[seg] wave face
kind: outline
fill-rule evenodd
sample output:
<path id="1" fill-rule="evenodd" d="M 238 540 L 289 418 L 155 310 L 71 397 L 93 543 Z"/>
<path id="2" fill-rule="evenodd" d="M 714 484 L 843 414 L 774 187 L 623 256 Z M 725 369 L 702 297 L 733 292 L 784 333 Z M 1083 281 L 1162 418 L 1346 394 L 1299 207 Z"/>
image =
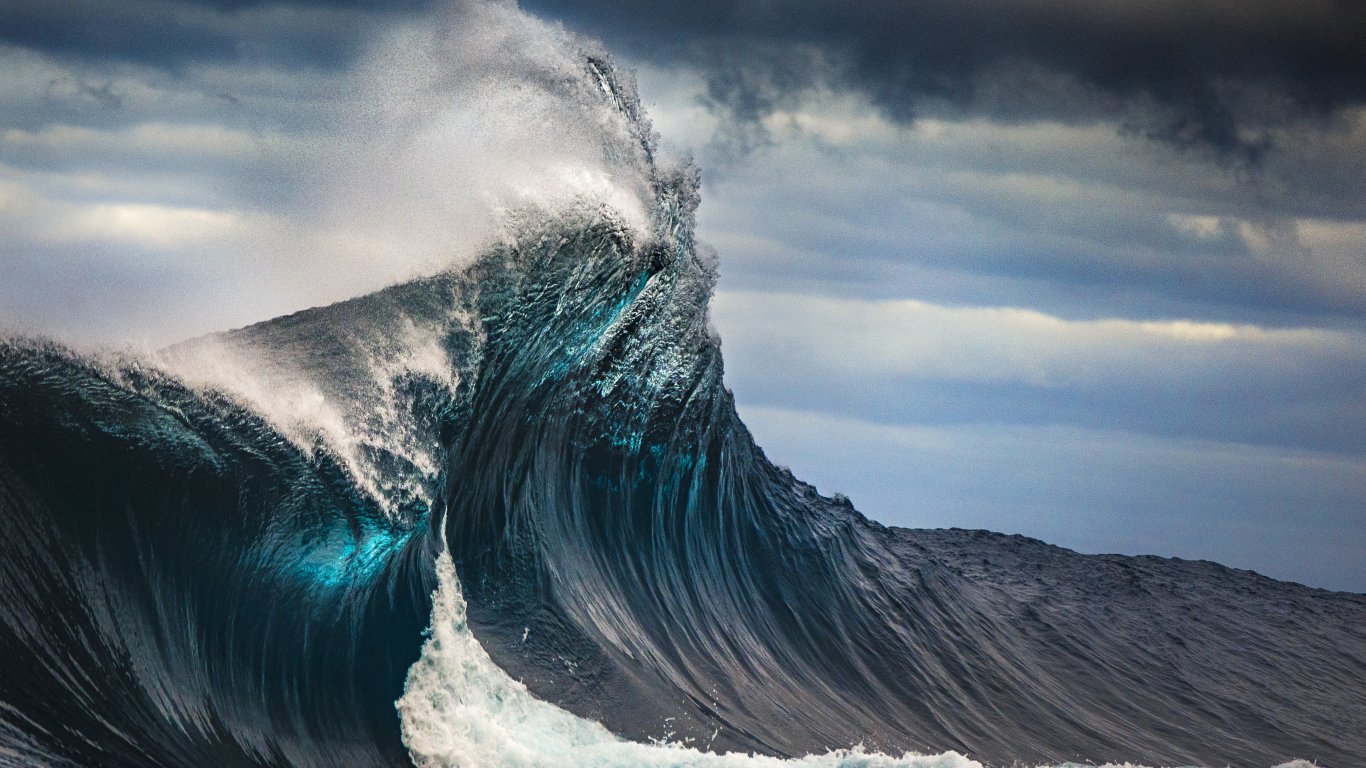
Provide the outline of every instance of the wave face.
<path id="1" fill-rule="evenodd" d="M 332 453 L 299 449 L 254 412 L 220 394 L 192 390 L 173 379 L 132 366 L 113 370 L 44 346 L 6 345 L 0 355 L 0 657 L 0 764 L 69 766 L 302 765 L 393 765 L 404 755 L 386 701 L 399 696 L 404 669 L 415 660 L 433 588 L 432 553 L 421 520 L 394 521 L 362 493 Z"/>
<path id="2" fill-rule="evenodd" d="M 0 766 L 742 765 L 957 766 L 1074 760 L 1260 766 L 1305 757 L 1323 766 L 1353 766 L 1366 751 L 1366 596 L 1320 591 L 1202 562 L 1076 554 L 1029 539 L 970 531 L 912 531 L 882 527 L 768 462 L 737 416 L 706 310 L 716 273 L 692 242 L 696 172 L 655 168 L 651 143 L 641 140 L 655 200 L 650 233 L 594 205 L 534 220 L 468 268 L 173 348 L 150 359 L 89 359 L 48 343 L 11 341 L 0 346 Z M 638 127 L 640 109 L 608 62 L 591 58 L 584 73 Z"/>

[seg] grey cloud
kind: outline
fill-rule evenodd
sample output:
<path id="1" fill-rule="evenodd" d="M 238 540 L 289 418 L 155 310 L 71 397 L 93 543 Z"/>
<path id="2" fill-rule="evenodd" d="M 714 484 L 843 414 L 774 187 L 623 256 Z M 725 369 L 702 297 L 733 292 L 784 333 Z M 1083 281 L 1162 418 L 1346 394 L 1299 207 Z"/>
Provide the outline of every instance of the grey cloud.
<path id="1" fill-rule="evenodd" d="M 1282 324 L 1359 323 L 1366 314 L 1366 198 L 1360 194 L 1307 194 L 1301 186 L 1245 184 L 1199 164 L 1155 161 L 1151 154 L 1126 152 L 1123 140 L 1102 128 L 1008 127 L 952 123 L 942 133 L 910 131 L 886 140 L 858 140 L 840 151 L 825 150 L 803 136 L 787 137 L 755 167 L 733 167 L 709 183 L 699 215 L 703 234 L 724 252 L 723 279 L 730 287 L 783 285 L 787 290 L 926 297 L 932 279 L 947 287 L 949 273 L 964 275 L 941 299 L 1041 307 L 1069 315 L 1185 316 Z M 1267 168 L 1288 179 L 1309 175 L 1314 169 L 1283 156 L 1268 161 Z"/>
<path id="2" fill-rule="evenodd" d="M 52 21 L 79 20 L 71 35 L 109 15 L 138 33 L 95 45 L 32 38 L 20 45 L 23 24 L 5 28 L 0 45 L 0 225 L 8 235 L 0 246 L 0 272 L 13 278 L 0 294 L 8 323 L 32 323 L 92 341 L 115 341 L 130 333 L 167 342 L 225 320 L 237 324 L 340 299 L 449 265 L 498 236 L 503 209 L 552 207 L 581 195 L 599 196 L 640 217 L 645 183 L 633 161 L 641 145 L 583 74 L 574 39 L 561 28 L 536 22 L 506 3 L 454 3 L 428 15 L 376 10 L 371 4 L 277 3 L 222 4 L 136 0 L 118 4 L 81 0 L 77 6 L 17 9 Z M 365 45 L 363 56 L 328 69 L 310 55 L 299 61 L 251 52 L 333 24 Z M 200 31 L 233 43 L 234 53 L 194 44 Z M 166 36 L 162 48 L 139 49 L 142 34 Z M 122 265 L 130 276 L 123 282 L 100 277 Z"/>
<path id="3" fill-rule="evenodd" d="M 326 69 L 346 66 L 354 61 L 377 21 L 427 9 L 435 4 L 427 2 L 384 3 L 377 0 L 301 0 L 293 3 L 249 0 L 70 0 L 58 4 L 29 0 L 0 0 L 0 41 L 55 55 L 89 61 L 123 61 L 175 70 L 197 61 L 262 61 Z"/>
<path id="4" fill-rule="evenodd" d="M 696 67 L 707 73 L 710 98 L 741 119 L 817 82 L 863 91 L 892 118 L 909 122 L 927 113 L 984 114 L 997 119 L 1123 120 L 1131 131 L 1183 147 L 1209 148 L 1245 160 L 1259 160 L 1271 145 L 1271 129 L 1298 120 L 1328 121 L 1342 109 L 1366 102 L 1366 4 L 1337 0 L 1233 2 L 1229 0 L 1088 3 L 1065 0 L 965 3 L 954 0 L 850 2 L 714 0 L 661 7 L 613 0 L 530 0 L 523 5 L 592 31 L 646 61 Z M 774 50 L 795 52 L 789 57 L 771 55 Z"/>
<path id="5" fill-rule="evenodd" d="M 721 294 L 715 310 L 726 340 L 727 378 L 745 403 L 814 410 L 886 424 L 952 424 L 975 423 L 1054 425 L 1360 455 L 1366 455 L 1366 438 L 1358 428 L 1366 418 L 1366 354 L 1361 333 L 1303 331 L 1199 341 L 1122 325 L 1068 325 L 1014 312 L 923 307 L 902 311 L 893 306 L 758 293 Z"/>
<path id="6" fill-rule="evenodd" d="M 1191 440 L 1156 439 L 1113 431 L 994 424 L 899 428 L 787 408 L 753 407 L 741 402 L 741 413 L 769 454 L 826 493 L 845 492 L 860 509 L 889 524 L 911 527 L 968 527 L 1024 534 L 1090 553 L 1163 554 L 1218 562 L 1316 586 L 1357 591 L 1366 589 L 1363 549 L 1366 521 L 1360 514 L 1360 500 L 1366 492 L 1366 468 L 1358 461 L 1300 451 Z"/>
<path id="7" fill-rule="evenodd" d="M 67 343 L 88 344 L 93 342 L 135 344 L 145 339 L 153 343 L 165 343 L 195 332 L 207 332 L 259 320 L 262 312 L 279 308 L 254 291 L 230 303 L 214 290 L 210 280 L 190 266 L 171 262 L 149 263 L 144 250 L 105 244 L 52 246 L 23 241 L 18 259 L 8 247 L 0 252 L 7 279 L 0 287 L 0 307 L 12 314 L 3 327 L 4 335 L 46 335 L 61 338 Z"/>
<path id="8" fill-rule="evenodd" d="M 314 78 L 306 88 L 284 71 L 243 73 L 226 70 L 196 73 L 164 81 L 154 73 L 132 71 L 120 65 L 103 66 L 97 73 L 84 66 L 62 66 L 50 61 L 26 60 L 22 52 L 0 45 L 0 67 L 5 67 L 9 80 L 0 83 L 0 123 L 6 130 L 39 136 L 56 127 L 85 129 L 115 133 L 151 123 L 211 126 L 262 135 L 327 131 L 335 121 L 336 110 L 327 100 L 337 94 L 333 78 Z M 23 158 L 11 150 L 9 161 L 31 167 L 52 160 L 35 146 L 35 154 Z M 95 101 L 84 95 L 89 87 L 110 93 L 109 103 Z M 70 163 L 80 162 L 80 156 L 67 155 L 63 158 Z"/>

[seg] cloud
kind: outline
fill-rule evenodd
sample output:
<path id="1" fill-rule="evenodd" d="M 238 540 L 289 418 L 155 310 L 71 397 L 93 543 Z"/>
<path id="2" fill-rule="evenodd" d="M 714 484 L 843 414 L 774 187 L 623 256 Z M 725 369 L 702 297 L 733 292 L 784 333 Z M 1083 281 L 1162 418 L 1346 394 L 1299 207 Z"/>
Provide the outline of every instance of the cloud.
<path id="1" fill-rule="evenodd" d="M 769 117 L 774 142 L 759 161 L 726 165 L 707 164 L 699 232 L 723 253 L 723 285 L 736 289 L 780 285 L 786 290 L 1029 306 L 1070 316 L 1174 317 L 1293 325 L 1354 322 L 1366 315 L 1366 197 L 1346 179 L 1352 171 L 1366 172 L 1366 122 L 1359 114 L 1350 140 L 1317 141 L 1304 136 L 1298 154 L 1281 153 L 1264 161 L 1265 178 L 1254 184 L 1208 166 L 1138 150 L 1107 125 L 1021 124 L 923 119 L 912 127 L 897 126 L 845 93 Z M 692 113 L 676 94 L 655 109 L 661 127 L 685 125 Z M 687 93 L 686 77 L 663 81 Z"/>
<path id="2" fill-rule="evenodd" d="M 0 288 L 0 298 L 40 327 L 76 333 L 82 340 L 115 341 L 128 334 L 161 342 L 367 293 L 391 283 L 449 268 L 503 237 L 515 211 L 608 204 L 630 225 L 645 229 L 650 179 L 639 132 L 590 78 L 582 53 L 593 46 L 503 3 L 461 2 L 423 16 L 389 18 L 366 27 L 364 44 L 344 67 L 323 70 L 277 58 L 185 55 L 171 64 L 85 49 L 84 58 L 55 49 L 0 47 L 0 60 L 16 65 L 0 89 L 0 223 L 9 235 L 0 246 L 0 267 L 13 278 Z M 229 34 L 251 20 L 368 13 L 365 9 L 264 3 L 228 8 L 206 4 L 143 2 L 129 6 L 125 23 L 139 25 L 163 13 Z M 108 274 L 123 269 L 135 287 L 110 292 Z M 66 302 L 35 301 L 58 286 Z M 164 34 L 183 34 L 173 23 Z"/>
<path id="3" fill-rule="evenodd" d="M 815 483 L 823 493 L 844 492 L 860 510 L 887 524 L 909 527 L 968 527 L 1024 534 L 1089 553 L 1160 554 L 1210 560 L 1316 586 L 1356 591 L 1365 590 L 1366 520 L 1360 513 L 1360 501 L 1366 494 L 1366 465 L 1357 459 L 1302 450 L 1195 439 L 1156 438 L 1130 432 L 1051 425 L 1007 424 L 885 425 L 858 418 L 793 408 L 741 404 L 742 415 L 771 459 L 790 466 L 797 476 Z"/>
<path id="4" fill-rule="evenodd" d="M 727 377 L 742 404 L 821 411 L 885 424 L 980 424 L 1057 425 L 1167 437 L 1278 446 L 1366 456 L 1366 442 L 1357 428 L 1366 416 L 1360 393 L 1366 389 L 1366 334 L 1310 328 L 1288 329 L 1189 321 L 1071 320 L 1013 307 L 947 307 L 919 301 L 877 301 L 758 292 L 723 292 L 717 298 L 714 315 L 726 338 Z"/>
<path id="5" fill-rule="evenodd" d="M 765 3 L 713 0 L 662 7 L 607 0 L 528 0 L 526 7 L 595 31 L 615 46 L 651 63 L 697 68 L 706 74 L 708 100 L 740 120 L 757 118 L 789 105 L 795 93 L 819 85 L 862 91 L 892 119 L 907 123 L 926 116 L 985 116 L 998 121 L 1121 121 L 1133 132 L 1180 146 L 1207 148 L 1255 161 L 1267 150 L 1271 128 L 1301 120 L 1327 121 L 1343 109 L 1366 103 L 1366 52 L 1359 43 L 1366 31 L 1366 5 L 1330 0 L 1304 2 L 1208 0 L 1193 2 L 1135 0 L 1101 3 L 1040 0 L 963 3 L 950 0 L 832 3 L 805 0 Z"/>
<path id="6" fill-rule="evenodd" d="M 174 70 L 200 61 L 262 62 L 326 69 L 349 66 L 360 56 L 373 27 L 433 6 L 427 2 L 388 3 L 357 0 L 278 2 L 239 0 L 76 0 L 56 4 L 17 0 L 0 0 L 0 15 L 7 21 L 0 28 L 0 42 L 77 60 L 128 62 Z"/>

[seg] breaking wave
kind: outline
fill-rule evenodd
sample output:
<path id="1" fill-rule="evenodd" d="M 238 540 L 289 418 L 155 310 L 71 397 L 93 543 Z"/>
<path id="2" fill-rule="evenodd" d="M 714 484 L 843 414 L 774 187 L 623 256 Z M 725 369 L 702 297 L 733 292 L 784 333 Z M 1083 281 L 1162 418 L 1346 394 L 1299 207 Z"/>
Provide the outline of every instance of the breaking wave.
<path id="1" fill-rule="evenodd" d="M 83 356 L 46 341 L 9 340 L 0 351 L 0 766 L 171 766 L 961 766 L 1075 761 L 1267 766 L 1298 758 L 1346 767 L 1366 756 L 1366 597 L 1311 589 L 1203 562 L 1078 554 L 1028 539 L 982 532 L 887 529 L 769 463 L 737 416 L 707 312 L 716 267 L 692 242 L 697 171 L 660 162 L 631 87 L 603 56 L 584 56 L 580 75 L 634 140 L 610 145 L 618 161 L 643 173 L 651 205 L 646 224 L 590 197 L 521 215 L 512 235 L 467 267 L 141 357 Z"/>

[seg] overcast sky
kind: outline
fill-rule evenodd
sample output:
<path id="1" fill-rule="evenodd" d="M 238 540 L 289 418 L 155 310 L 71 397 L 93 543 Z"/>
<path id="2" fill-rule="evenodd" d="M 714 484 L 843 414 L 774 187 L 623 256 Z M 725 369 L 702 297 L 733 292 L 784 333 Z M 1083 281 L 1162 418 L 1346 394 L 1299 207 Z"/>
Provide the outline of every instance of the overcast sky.
<path id="1" fill-rule="evenodd" d="M 613 188 L 610 175 L 556 165 L 591 141 L 593 127 L 555 110 L 550 75 L 523 89 L 472 88 L 472 77 L 526 78 L 505 62 L 573 34 L 599 39 L 639 76 L 641 94 L 666 147 L 696 157 L 705 177 L 698 235 L 719 252 L 722 278 L 713 312 L 742 414 L 771 458 L 889 525 L 984 528 L 1028 535 L 1080 550 L 1204 558 L 1318 586 L 1366 591 L 1366 68 L 1366 3 L 1339 1 L 1018 0 L 1014 2 L 641 2 L 528 0 L 521 6 L 543 22 L 479 4 L 215 0 L 78 0 L 62 3 L 0 1 L 0 325 L 92 343 L 157 344 L 338 299 L 433 269 L 483 243 L 498 209 L 565 186 Z M 467 33 L 497 15 L 499 35 Z"/>

